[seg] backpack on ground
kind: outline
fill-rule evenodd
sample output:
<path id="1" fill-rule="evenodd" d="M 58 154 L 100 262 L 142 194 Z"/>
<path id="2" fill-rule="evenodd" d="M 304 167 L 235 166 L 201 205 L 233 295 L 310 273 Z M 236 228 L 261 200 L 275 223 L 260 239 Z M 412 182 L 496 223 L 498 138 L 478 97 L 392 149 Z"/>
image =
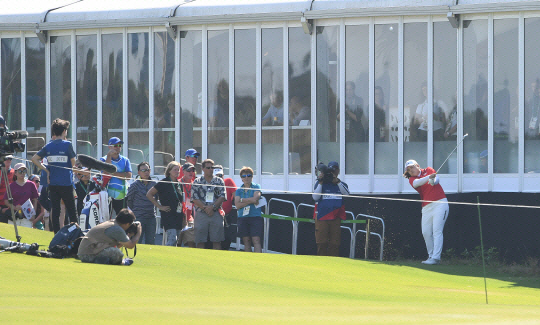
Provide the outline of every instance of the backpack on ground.
<path id="1" fill-rule="evenodd" d="M 61 228 L 51 241 L 49 247 L 49 251 L 53 253 L 58 254 L 64 257 L 73 257 L 77 255 L 78 249 L 81 241 L 85 234 L 81 229 L 77 223 L 73 222 L 72 223 Z"/>

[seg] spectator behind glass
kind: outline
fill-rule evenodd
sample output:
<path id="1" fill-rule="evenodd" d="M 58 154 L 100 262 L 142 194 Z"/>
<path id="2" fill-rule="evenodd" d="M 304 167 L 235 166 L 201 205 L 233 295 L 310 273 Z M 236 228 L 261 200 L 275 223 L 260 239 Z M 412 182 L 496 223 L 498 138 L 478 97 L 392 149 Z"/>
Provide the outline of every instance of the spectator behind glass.
<path id="1" fill-rule="evenodd" d="M 271 105 L 266 113 L 262 119 L 262 125 L 266 125 L 283 126 L 283 91 L 274 91 L 270 96 Z"/>
<path id="2" fill-rule="evenodd" d="M 26 227 L 33 228 L 40 219 L 37 219 L 36 215 L 34 215 L 28 220 L 22 210 L 23 210 L 22 206 L 29 200 L 30 200 L 34 208 L 37 207 L 37 201 L 38 195 L 36 186 L 34 182 L 25 180 L 27 170 L 24 163 L 17 163 L 14 168 L 16 172 L 15 171 L 13 181 L 10 185 L 9 184 L 13 200 L 13 205 L 10 204 L 7 193 L 4 194 L 4 204 L 10 208 L 13 207 L 19 225 Z"/>
<path id="3" fill-rule="evenodd" d="M 289 124 L 295 126 L 299 126 L 301 121 L 308 121 L 308 125 L 309 123 L 311 114 L 311 110 L 308 106 L 304 104 L 299 96 L 294 96 L 290 99 L 289 106 Z"/>
<path id="4" fill-rule="evenodd" d="M 11 183 L 13 179 L 15 171 L 11 166 L 12 161 L 13 157 L 12 155 L 7 155 L 5 159 L 4 163 L 8 179 L 8 183 Z M 8 215 L 11 214 L 8 207 L 4 204 L 3 199 L 0 205 L 0 211 L 1 209 L 0 218 L 0 222 L 7 223 L 8 221 Z M 6 192 L 6 184 L 3 178 L 4 177 L 0 177 L 0 197 L 3 198 Z"/>
<path id="5" fill-rule="evenodd" d="M 156 223 L 156 212 L 155 207 L 152 202 L 148 199 L 147 194 L 151 188 L 155 186 L 156 182 L 152 181 L 150 177 L 151 171 L 150 166 L 148 162 L 142 162 L 137 166 L 138 178 L 129 186 L 127 197 L 127 204 L 141 224 L 142 228 L 142 233 L 140 239 L 141 243 L 155 245 Z"/>
<path id="6" fill-rule="evenodd" d="M 240 188 L 236 190 L 235 197 L 235 206 L 237 207 L 238 217 L 238 236 L 243 239 L 244 249 L 247 252 L 251 252 L 252 242 L 254 247 L 254 252 L 262 253 L 261 240 L 263 236 L 263 228 L 264 228 L 261 208 L 256 206 L 259 202 L 261 196 L 260 185 L 252 182 L 254 173 L 252 168 L 248 167 L 243 167 L 240 172 L 240 174 L 243 184 Z"/>

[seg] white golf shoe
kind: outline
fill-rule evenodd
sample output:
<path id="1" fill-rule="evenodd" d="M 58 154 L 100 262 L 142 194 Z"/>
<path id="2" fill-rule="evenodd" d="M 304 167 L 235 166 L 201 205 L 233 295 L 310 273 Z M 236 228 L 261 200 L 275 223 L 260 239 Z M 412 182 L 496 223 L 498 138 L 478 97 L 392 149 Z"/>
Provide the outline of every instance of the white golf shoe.
<path id="1" fill-rule="evenodd" d="M 435 265 L 440 264 L 440 260 L 438 259 L 429 258 L 428 260 L 421 262 L 424 264 L 431 265 Z"/>

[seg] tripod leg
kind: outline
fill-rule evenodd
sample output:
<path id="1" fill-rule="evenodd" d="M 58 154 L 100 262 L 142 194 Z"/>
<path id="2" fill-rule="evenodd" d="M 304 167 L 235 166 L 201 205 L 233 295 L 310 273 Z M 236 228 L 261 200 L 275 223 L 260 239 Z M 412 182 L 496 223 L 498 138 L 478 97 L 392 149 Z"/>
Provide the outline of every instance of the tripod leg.
<path id="1" fill-rule="evenodd" d="M 6 186 L 6 192 L 10 206 L 11 213 L 12 219 L 14 226 L 17 242 L 19 242 L 20 244 L 21 238 L 18 233 L 17 222 L 15 215 L 13 204 L 13 199 L 10 186 L 9 185 L 8 177 L 4 163 L 2 160 L 1 165 L 2 180 Z"/>

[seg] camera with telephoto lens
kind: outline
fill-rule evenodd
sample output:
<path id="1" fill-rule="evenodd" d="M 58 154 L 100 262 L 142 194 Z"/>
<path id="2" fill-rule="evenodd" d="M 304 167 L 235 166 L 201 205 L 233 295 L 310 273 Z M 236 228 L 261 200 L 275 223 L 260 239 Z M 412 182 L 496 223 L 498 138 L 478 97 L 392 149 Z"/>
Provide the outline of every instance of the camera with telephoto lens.
<path id="1" fill-rule="evenodd" d="M 322 163 L 319 163 L 315 168 L 316 175 L 318 180 L 322 182 L 324 184 L 328 184 L 333 183 L 334 175 L 332 171 L 329 167 Z"/>
<path id="2" fill-rule="evenodd" d="M 138 233 L 138 225 L 140 225 L 140 222 L 138 221 L 134 221 L 125 231 L 127 235 L 131 238 L 132 237 Z M 130 236 L 128 235 L 133 234 Z"/>
<path id="3" fill-rule="evenodd" d="M 16 152 L 25 152 L 25 145 L 19 141 L 15 141 L 18 140 L 25 139 L 28 135 L 27 131 L 15 131 L 7 132 L 6 128 L 0 127 L 0 156 L 5 156 L 13 154 Z"/>

